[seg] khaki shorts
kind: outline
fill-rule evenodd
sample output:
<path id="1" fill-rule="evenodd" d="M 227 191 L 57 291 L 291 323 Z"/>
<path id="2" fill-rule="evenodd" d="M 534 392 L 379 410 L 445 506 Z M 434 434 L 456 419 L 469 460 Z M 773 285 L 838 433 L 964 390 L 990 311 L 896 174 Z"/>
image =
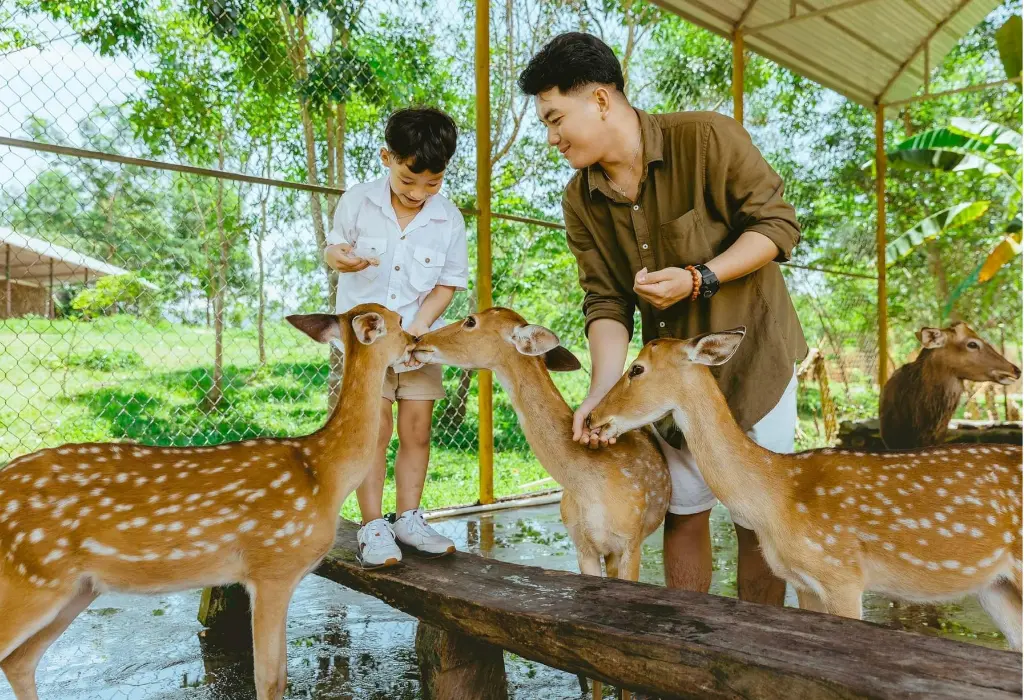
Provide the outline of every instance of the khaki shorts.
<path id="1" fill-rule="evenodd" d="M 439 400 L 445 397 L 442 379 L 443 365 L 429 364 L 415 370 L 399 373 L 395 373 L 390 367 L 387 371 L 382 388 L 382 397 L 393 403 L 397 400 Z"/>

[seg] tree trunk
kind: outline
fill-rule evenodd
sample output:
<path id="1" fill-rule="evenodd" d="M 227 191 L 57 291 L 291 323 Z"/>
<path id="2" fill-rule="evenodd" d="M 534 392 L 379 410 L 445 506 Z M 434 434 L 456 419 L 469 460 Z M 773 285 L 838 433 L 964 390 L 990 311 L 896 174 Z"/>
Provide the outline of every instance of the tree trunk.
<path id="1" fill-rule="evenodd" d="M 222 179 L 218 178 L 216 199 L 219 258 L 216 273 L 214 304 L 215 354 L 214 361 L 213 382 L 207 397 L 208 405 L 215 408 L 220 404 L 223 397 L 223 348 L 224 308 L 226 284 L 226 270 L 228 262 L 228 244 L 223 207 L 224 184 Z M 218 138 L 218 167 L 223 172 L 225 163 L 224 150 L 224 133 L 219 133 Z"/>
<path id="2" fill-rule="evenodd" d="M 939 308 L 939 312 L 938 316 L 941 317 L 942 309 L 950 295 L 948 281 L 944 267 L 939 246 L 935 240 L 931 240 L 927 242 L 927 253 L 930 265 L 936 280 L 937 285 Z M 953 322 L 960 320 L 954 306 L 950 311 L 950 321 Z"/>
<path id="3" fill-rule="evenodd" d="M 266 305 L 265 284 L 265 264 L 262 247 L 267 228 L 267 203 L 272 189 L 268 186 L 267 192 L 261 203 L 261 223 L 256 247 L 258 268 L 258 297 L 257 324 L 258 348 L 258 362 L 261 369 L 266 365 L 265 336 L 265 309 Z M 272 139 L 268 137 L 267 148 L 267 162 L 266 167 L 267 179 L 271 178 Z"/>
<path id="4" fill-rule="evenodd" d="M 453 430 L 458 429 L 464 422 L 468 403 L 472 374 L 471 370 L 460 369 L 459 383 L 456 389 L 455 396 L 451 398 L 442 415 L 440 425 Z"/>

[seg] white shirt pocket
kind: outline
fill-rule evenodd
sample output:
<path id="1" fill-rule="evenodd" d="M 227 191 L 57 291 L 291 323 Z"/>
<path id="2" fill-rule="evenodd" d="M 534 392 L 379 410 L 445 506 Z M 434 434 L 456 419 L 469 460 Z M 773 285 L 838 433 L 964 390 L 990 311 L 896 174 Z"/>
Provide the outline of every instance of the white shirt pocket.
<path id="1" fill-rule="evenodd" d="M 369 281 L 373 281 L 380 275 L 382 258 L 387 249 L 388 243 L 388 239 L 384 237 L 366 237 L 360 236 L 357 240 L 353 252 L 357 256 L 370 260 L 371 264 L 365 269 L 354 273 Z"/>
<path id="2" fill-rule="evenodd" d="M 426 292 L 432 289 L 437 283 L 446 260 L 446 253 L 421 246 L 416 246 L 413 252 L 413 260 L 409 270 L 409 284 L 418 293 Z"/>

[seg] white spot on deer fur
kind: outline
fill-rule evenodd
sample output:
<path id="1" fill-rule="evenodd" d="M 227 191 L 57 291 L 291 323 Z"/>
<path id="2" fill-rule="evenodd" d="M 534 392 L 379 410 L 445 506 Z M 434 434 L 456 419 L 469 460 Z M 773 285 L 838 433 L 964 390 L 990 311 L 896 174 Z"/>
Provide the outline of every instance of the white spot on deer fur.
<path id="1" fill-rule="evenodd" d="M 806 505 L 802 503 L 797 503 L 796 506 L 797 511 L 801 513 L 805 513 L 809 511 Z"/>
<path id="2" fill-rule="evenodd" d="M 94 554 L 102 556 L 111 556 L 117 554 L 118 550 L 115 548 L 104 545 L 91 538 L 85 538 L 82 542 L 82 548 Z"/>
<path id="3" fill-rule="evenodd" d="M 192 527 L 185 533 L 191 537 L 197 537 L 202 534 L 203 531 L 202 528 L 196 527 Z"/>
<path id="4" fill-rule="evenodd" d="M 29 541 L 34 544 L 40 542 L 44 537 L 44 533 L 42 529 L 37 528 L 32 531 L 29 536 Z"/>
<path id="5" fill-rule="evenodd" d="M 238 539 L 236 535 L 232 533 L 228 533 L 221 536 L 221 542 L 232 542 Z"/>
<path id="6" fill-rule="evenodd" d="M 976 573 L 977 573 L 977 569 L 974 567 L 964 567 L 961 572 L 965 575 L 972 575 Z"/>
<path id="7" fill-rule="evenodd" d="M 237 528 L 239 532 L 247 532 L 253 530 L 257 523 L 255 520 L 246 520 L 241 523 L 238 528 Z"/>
<path id="8" fill-rule="evenodd" d="M 176 532 L 181 531 L 184 527 L 182 522 L 175 521 L 168 524 L 167 529 L 168 532 Z"/>
<path id="9" fill-rule="evenodd" d="M 294 501 L 294 506 L 296 510 L 301 511 L 305 509 L 307 501 L 304 497 L 299 497 Z"/>
<path id="10" fill-rule="evenodd" d="M 884 542 L 882 546 L 888 551 L 893 551 L 895 550 L 895 546 L 893 543 L 889 542 Z"/>
<path id="11" fill-rule="evenodd" d="M 844 489 L 842 486 L 836 486 L 828 491 L 829 495 L 835 495 L 843 493 Z"/>
<path id="12" fill-rule="evenodd" d="M 919 523 L 922 528 L 927 529 L 931 527 L 931 523 L 929 519 L 925 518 L 919 519 Z"/>
<path id="13" fill-rule="evenodd" d="M 1013 542 L 1014 536 L 1012 532 L 1007 531 L 1003 533 L 1003 539 L 1005 543 L 1009 544 Z"/>
<path id="14" fill-rule="evenodd" d="M 5 509 L 5 513 L 12 514 L 18 511 L 20 505 L 18 500 L 12 500 L 7 503 Z"/>
<path id="15" fill-rule="evenodd" d="M 281 519 L 284 515 L 284 511 L 278 510 L 276 510 L 272 512 L 272 518 L 277 519 Z"/>
<path id="16" fill-rule="evenodd" d="M 980 538 L 983 536 L 983 532 L 979 529 L 973 526 L 970 530 L 970 535 L 974 538 Z"/>
<path id="17" fill-rule="evenodd" d="M 251 503 L 252 503 L 266 495 L 266 491 L 263 489 L 253 491 L 250 495 L 246 497 L 245 501 Z"/>

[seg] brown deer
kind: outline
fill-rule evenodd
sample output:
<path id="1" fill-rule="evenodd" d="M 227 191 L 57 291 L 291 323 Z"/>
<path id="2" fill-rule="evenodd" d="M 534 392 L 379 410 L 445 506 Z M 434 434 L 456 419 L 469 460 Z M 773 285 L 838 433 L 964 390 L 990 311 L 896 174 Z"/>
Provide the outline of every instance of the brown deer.
<path id="1" fill-rule="evenodd" d="M 294 589 L 332 547 L 341 504 L 370 468 L 378 430 L 380 389 L 388 365 L 407 359 L 413 338 L 402 330 L 399 316 L 379 305 L 367 303 L 339 316 L 323 314 L 288 316 L 288 321 L 320 343 L 340 338 L 345 348 L 345 369 L 340 403 L 322 429 L 308 436 L 289 439 L 255 439 L 209 447 L 152 447 L 118 444 L 78 444 L 46 449 L 15 459 L 0 471 L 0 664 L 19 700 L 36 700 L 35 671 L 42 654 L 98 595 L 107 590 L 137 593 L 160 593 L 242 582 L 252 598 L 255 678 L 259 700 L 282 698 L 286 677 L 286 612 Z"/>
<path id="2" fill-rule="evenodd" d="M 466 369 L 488 369 L 494 371 L 514 406 L 528 443 L 540 463 L 563 489 L 560 514 L 575 546 L 581 574 L 602 576 L 602 558 L 608 576 L 635 581 L 639 578 L 642 542 L 663 522 L 672 491 L 667 462 L 651 430 L 633 432 L 604 449 L 593 450 L 572 440 L 572 412 L 547 372 L 580 370 L 579 360 L 559 344 L 557 335 L 545 327 L 529 324 L 516 312 L 502 308 L 492 308 L 429 333 L 418 340 L 412 355 L 421 362 L 447 364 Z M 594 682 L 593 697 L 600 697 L 601 684 Z"/>
<path id="3" fill-rule="evenodd" d="M 923 327 L 917 334 L 922 346 L 920 354 L 914 361 L 899 368 L 884 386 L 880 404 L 880 425 L 882 441 L 891 449 L 904 449 L 925 447 L 942 443 L 948 430 L 949 422 L 964 391 L 964 381 L 1010 383 L 1020 378 L 1022 370 L 1007 360 L 963 322 L 958 322 L 945 329 Z"/>
<path id="4" fill-rule="evenodd" d="M 741 342 L 743 328 L 686 339 L 651 341 L 590 416 L 591 427 L 612 438 L 671 414 L 682 430 L 709 487 L 724 505 L 752 524 L 772 571 L 796 589 L 802 607 L 860 619 L 862 594 L 865 589 L 916 602 L 940 601 L 975 593 L 1015 650 L 1021 648 L 1021 446 L 950 445 L 906 452 L 870 453 L 831 449 L 813 450 L 792 455 L 773 453 L 755 444 L 738 427 L 708 367 L 726 363 Z"/>

